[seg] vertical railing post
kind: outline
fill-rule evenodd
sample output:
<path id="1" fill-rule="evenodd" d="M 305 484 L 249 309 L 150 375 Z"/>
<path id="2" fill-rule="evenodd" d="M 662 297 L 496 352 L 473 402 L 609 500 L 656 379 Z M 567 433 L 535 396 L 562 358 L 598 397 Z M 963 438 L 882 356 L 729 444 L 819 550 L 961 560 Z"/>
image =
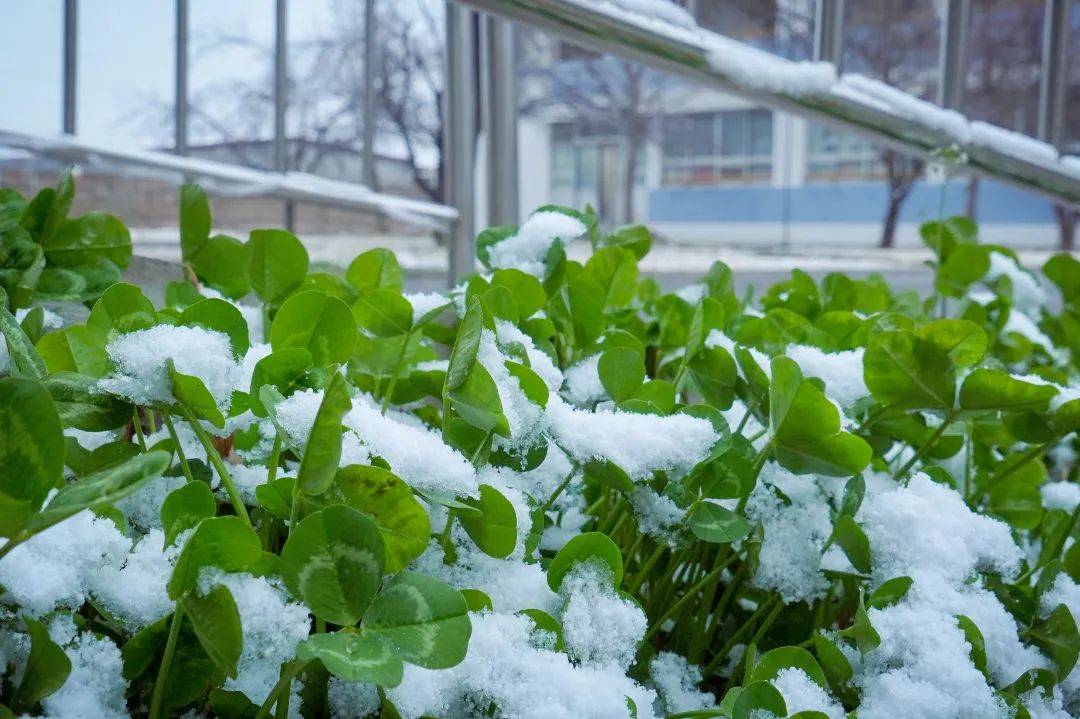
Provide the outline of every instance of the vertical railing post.
<path id="1" fill-rule="evenodd" d="M 969 0 L 945 0 L 944 13 L 941 24 L 938 71 L 938 88 L 937 103 L 946 109 L 957 109 L 961 106 L 965 68 L 965 51 L 967 31 L 969 22 Z"/>
<path id="2" fill-rule="evenodd" d="M 364 25 L 364 80 L 362 118 L 363 124 L 362 170 L 364 184 L 374 190 L 377 182 L 375 163 L 375 90 L 377 57 L 376 42 L 376 15 L 374 9 L 375 0 L 365 0 Z"/>
<path id="3" fill-rule="evenodd" d="M 188 0 L 176 0 L 175 78 L 174 101 L 174 152 L 179 155 L 188 155 L 187 125 L 188 113 L 188 34 L 189 4 Z"/>
<path id="4" fill-rule="evenodd" d="M 517 110 L 517 90 L 515 56 L 515 27 L 511 22 L 488 16 L 483 18 L 484 28 L 483 38 L 485 61 L 482 65 L 483 96 L 482 101 L 484 125 L 487 139 L 487 221 L 489 225 L 517 224 L 519 220 Z"/>
<path id="5" fill-rule="evenodd" d="M 62 131 L 66 134 L 76 134 L 77 72 L 78 0 L 65 0 L 64 9 L 63 63 L 62 70 L 63 95 L 62 100 Z"/>
<path id="6" fill-rule="evenodd" d="M 452 285 L 475 269 L 475 170 L 477 115 L 477 64 L 476 15 L 472 10 L 448 1 L 446 16 L 446 86 L 444 91 L 445 121 L 444 141 L 442 151 L 445 155 L 443 184 L 445 201 L 459 211 L 459 217 L 448 243 L 449 281 Z"/>
<path id="7" fill-rule="evenodd" d="M 1041 55 L 1041 71 L 1039 91 L 1037 138 L 1059 147 L 1062 141 L 1063 101 L 1065 84 L 1066 58 L 1066 50 L 1068 34 L 1068 0 L 1046 0 L 1045 6 Z"/>
<path id="8" fill-rule="evenodd" d="M 273 101 L 274 105 L 274 145 L 273 170 L 283 173 L 289 171 L 286 118 L 288 81 L 287 44 L 287 0 L 276 0 L 274 71 Z M 295 206 L 292 200 L 286 200 L 284 206 L 284 222 L 286 229 L 291 232 L 295 230 Z"/>
<path id="9" fill-rule="evenodd" d="M 830 62 L 840 71 L 843 63 L 844 17 L 845 9 L 845 0 L 817 0 L 815 10 L 813 59 L 817 61 Z"/>

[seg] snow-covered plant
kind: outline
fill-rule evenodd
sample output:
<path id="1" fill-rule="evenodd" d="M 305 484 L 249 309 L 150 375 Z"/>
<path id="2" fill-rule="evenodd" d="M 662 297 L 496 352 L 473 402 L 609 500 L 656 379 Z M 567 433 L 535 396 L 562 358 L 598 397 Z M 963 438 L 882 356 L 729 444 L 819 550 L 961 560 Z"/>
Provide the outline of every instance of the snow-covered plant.
<path id="1" fill-rule="evenodd" d="M 247 242 L 211 233 L 210 207 L 198 186 L 181 191 L 180 237 L 185 268 L 158 308 L 135 285 L 112 283 L 82 323 L 52 328 L 18 319 L 1 302 L 0 425 L 0 703 L 0 716 L 587 718 L 1062 718 L 1080 713 L 1080 542 L 1075 433 L 1080 426 L 1080 261 L 1061 253 L 1030 274 L 1006 248 L 977 244 L 974 224 L 957 217 L 923 226 L 936 284 L 931 298 L 893 290 L 882 277 L 810 276 L 798 270 L 757 298 L 735 294 L 731 270 L 717 261 L 701 281 L 672 295 L 638 272 L 653 239 L 643 226 L 601 232 L 594 213 L 545 206 L 518 227 L 491 228 L 476 238 L 483 271 L 446 294 L 404 292 L 401 268 L 389 250 L 365 251 L 341 275 L 311 271 L 305 246 L 287 231 L 254 230 Z M 569 243 L 588 244 L 586 262 L 567 257 Z"/>

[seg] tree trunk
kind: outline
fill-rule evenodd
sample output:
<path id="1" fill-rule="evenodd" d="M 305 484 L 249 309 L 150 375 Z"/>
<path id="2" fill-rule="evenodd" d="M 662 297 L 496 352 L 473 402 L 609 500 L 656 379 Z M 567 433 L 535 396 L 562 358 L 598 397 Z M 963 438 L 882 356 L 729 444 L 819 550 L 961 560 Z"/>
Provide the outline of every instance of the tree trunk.
<path id="1" fill-rule="evenodd" d="M 965 215 L 970 219 L 974 220 L 977 213 L 977 207 L 979 183 L 979 177 L 973 174 L 969 179 L 966 189 L 965 200 Z"/>
<path id="2" fill-rule="evenodd" d="M 1080 211 L 1075 210 L 1062 205 L 1055 205 L 1054 208 L 1059 230 L 1059 249 L 1066 251 L 1072 251 L 1075 247 L 1075 232 L 1078 219 L 1080 219 Z"/>
<path id="3" fill-rule="evenodd" d="M 892 248 L 895 244 L 895 233 L 902 203 L 902 199 L 898 201 L 891 192 L 890 195 L 890 200 L 883 223 L 880 244 L 880 248 Z"/>
<path id="4" fill-rule="evenodd" d="M 888 188 L 888 204 L 883 224 L 879 246 L 883 248 L 891 248 L 895 246 L 895 235 L 901 209 L 903 204 L 909 195 L 917 179 L 921 173 L 922 163 L 918 162 L 908 163 L 894 151 L 888 150 L 883 153 L 882 160 L 885 165 Z"/>

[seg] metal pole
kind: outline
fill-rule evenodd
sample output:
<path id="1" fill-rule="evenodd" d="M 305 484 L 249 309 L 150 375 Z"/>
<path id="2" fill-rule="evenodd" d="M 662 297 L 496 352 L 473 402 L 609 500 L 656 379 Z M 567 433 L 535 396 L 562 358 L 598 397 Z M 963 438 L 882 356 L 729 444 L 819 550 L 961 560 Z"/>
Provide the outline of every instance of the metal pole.
<path id="1" fill-rule="evenodd" d="M 174 112 L 175 153 L 179 155 L 186 155 L 188 151 L 187 129 L 188 105 L 188 30 L 189 4 L 188 0 L 176 0 L 175 83 Z"/>
<path id="2" fill-rule="evenodd" d="M 444 114 L 446 125 L 444 145 L 444 195 L 449 204 L 458 210 L 459 218 L 448 242 L 449 281 L 452 285 L 475 270 L 474 252 L 475 238 L 474 223 L 475 207 L 474 182 L 477 118 L 477 72 L 476 13 L 466 8 L 449 2 L 446 15 L 447 51 L 445 102 L 447 107 Z"/>
<path id="3" fill-rule="evenodd" d="M 275 44 L 274 65 L 274 170 L 282 173 L 289 172 L 286 119 L 287 95 L 287 0 L 276 0 Z M 293 202 L 286 200 L 284 207 L 284 224 L 289 231 L 293 231 L 295 224 L 295 207 Z"/>
<path id="4" fill-rule="evenodd" d="M 965 50 L 969 20 L 969 0 L 946 0 L 941 26 L 938 72 L 939 78 L 937 102 L 943 107 L 949 109 L 958 109 L 961 105 L 965 67 Z"/>
<path id="5" fill-rule="evenodd" d="M 511 22 L 487 16 L 484 20 L 484 41 L 486 57 L 482 67 L 484 78 L 484 119 L 487 138 L 488 221 L 490 225 L 517 224 L 519 220 L 518 177 L 517 94 L 515 55 L 515 27 Z"/>
<path id="6" fill-rule="evenodd" d="M 65 0 L 64 11 L 63 78 L 62 121 L 62 131 L 67 134 L 75 134 L 76 130 L 77 74 L 77 37 L 78 15 L 77 0 Z"/>
<path id="7" fill-rule="evenodd" d="M 1041 71 L 1039 93 L 1037 138 L 1059 147 L 1062 141 L 1063 107 L 1066 67 L 1066 50 L 1068 34 L 1068 0 L 1046 0 L 1041 55 Z"/>
<path id="8" fill-rule="evenodd" d="M 376 43 L 376 15 L 374 9 L 375 0 L 365 0 L 364 23 L 364 62 L 363 115 L 363 135 L 362 160 L 363 182 L 372 189 L 376 189 L 377 178 L 375 164 L 375 90 L 377 54 Z"/>
<path id="9" fill-rule="evenodd" d="M 845 0 L 817 0 L 815 11 L 813 59 L 817 61 L 831 62 L 839 72 L 843 63 L 843 56 L 845 9 Z"/>

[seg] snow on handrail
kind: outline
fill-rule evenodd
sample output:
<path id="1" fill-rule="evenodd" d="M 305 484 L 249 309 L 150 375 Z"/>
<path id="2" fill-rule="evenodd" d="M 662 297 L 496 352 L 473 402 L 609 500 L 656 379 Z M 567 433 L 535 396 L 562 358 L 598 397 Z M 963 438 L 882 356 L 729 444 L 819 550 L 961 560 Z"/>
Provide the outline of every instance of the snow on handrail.
<path id="1" fill-rule="evenodd" d="M 128 150 L 90 143 L 70 135 L 42 136 L 0 128 L 0 146 L 19 148 L 30 152 L 96 168 L 107 168 L 134 175 L 159 176 L 163 173 L 172 173 L 203 182 L 211 190 L 224 195 L 239 196 L 266 196 L 351 210 L 375 212 L 392 219 L 440 231 L 448 231 L 458 219 L 456 208 L 425 201 L 376 192 L 361 184 L 332 180 L 305 173 L 264 171 L 216 161 L 177 155 L 159 151 Z"/>
<path id="2" fill-rule="evenodd" d="M 985 123 L 974 121 L 869 78 L 852 74 L 838 75 L 833 64 L 822 62 L 794 62 L 698 27 L 689 13 L 674 14 L 652 0 L 455 0 L 460 3 L 552 32 L 586 47 L 618 55 L 664 70 L 692 77 L 759 104 L 841 126 L 901 152 L 925 157 L 953 147 L 961 152 L 970 170 L 1045 196 L 1061 204 L 1080 206 L 1080 173 L 1075 162 L 1065 161 L 1052 145 Z"/>

